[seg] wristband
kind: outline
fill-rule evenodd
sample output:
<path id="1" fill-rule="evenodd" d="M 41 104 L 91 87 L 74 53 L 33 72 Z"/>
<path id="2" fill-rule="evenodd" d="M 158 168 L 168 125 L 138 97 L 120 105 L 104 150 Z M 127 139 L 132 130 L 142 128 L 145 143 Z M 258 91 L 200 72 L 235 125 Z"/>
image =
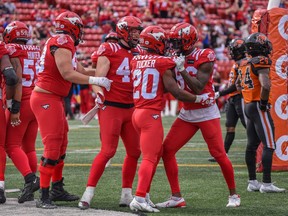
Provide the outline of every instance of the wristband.
<path id="1" fill-rule="evenodd" d="M 6 99 L 6 105 L 8 109 L 11 109 L 12 105 L 12 99 Z"/>
<path id="2" fill-rule="evenodd" d="M 202 99 L 202 97 L 197 95 L 196 96 L 195 103 L 200 103 Z"/>

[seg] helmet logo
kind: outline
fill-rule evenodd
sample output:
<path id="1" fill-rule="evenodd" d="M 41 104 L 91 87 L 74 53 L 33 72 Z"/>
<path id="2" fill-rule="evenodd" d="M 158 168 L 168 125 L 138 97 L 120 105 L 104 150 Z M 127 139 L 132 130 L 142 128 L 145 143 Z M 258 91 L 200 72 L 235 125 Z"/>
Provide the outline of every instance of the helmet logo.
<path id="1" fill-rule="evenodd" d="M 8 25 L 5 30 L 6 30 L 9 35 L 11 31 L 15 28 L 16 28 L 16 26 Z"/>
<path id="2" fill-rule="evenodd" d="M 266 36 L 261 34 L 258 35 L 256 40 L 261 44 L 264 44 L 266 40 Z"/>
<path id="3" fill-rule="evenodd" d="M 158 33 L 148 33 L 148 34 L 153 36 L 156 40 L 160 41 L 161 37 L 165 37 L 164 33 L 160 32 L 156 32 Z"/>
<path id="4" fill-rule="evenodd" d="M 72 23 L 74 26 L 77 22 L 81 23 L 81 20 L 77 17 L 64 17 L 64 19 L 69 20 L 71 24 Z"/>
<path id="5" fill-rule="evenodd" d="M 189 35 L 190 33 L 190 26 L 186 26 L 188 27 L 182 28 L 182 29 L 178 31 L 178 36 L 181 36 L 183 34 Z"/>
<path id="6" fill-rule="evenodd" d="M 118 22 L 117 25 L 118 28 L 122 30 L 123 29 L 127 27 L 128 25 L 129 24 L 125 21 L 121 21 L 123 22 Z"/>

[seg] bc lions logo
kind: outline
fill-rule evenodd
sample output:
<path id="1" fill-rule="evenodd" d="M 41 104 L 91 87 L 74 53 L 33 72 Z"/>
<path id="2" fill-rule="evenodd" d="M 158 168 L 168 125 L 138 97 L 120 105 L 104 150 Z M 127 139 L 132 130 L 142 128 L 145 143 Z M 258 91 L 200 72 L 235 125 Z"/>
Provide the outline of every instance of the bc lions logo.
<path id="1" fill-rule="evenodd" d="M 189 35 L 190 33 L 190 26 L 188 26 L 186 27 L 181 29 L 178 33 L 179 37 L 180 36 L 183 34 Z"/>
<path id="2" fill-rule="evenodd" d="M 124 21 L 117 23 L 117 27 L 120 29 L 125 29 L 128 25 L 129 24 L 125 21 Z"/>
<path id="3" fill-rule="evenodd" d="M 267 39 L 265 35 L 261 34 L 259 36 L 258 34 L 257 40 L 256 38 L 257 42 L 259 42 L 260 44 L 264 44 Z"/>
<path id="4" fill-rule="evenodd" d="M 148 33 L 151 35 L 157 40 L 160 41 L 161 38 L 166 36 L 163 34 L 165 33 L 159 32 L 157 33 Z"/>
<path id="5" fill-rule="evenodd" d="M 71 24 L 72 23 L 74 26 L 77 22 L 80 23 L 81 23 L 81 20 L 77 17 L 64 17 L 64 19 L 69 20 Z"/>

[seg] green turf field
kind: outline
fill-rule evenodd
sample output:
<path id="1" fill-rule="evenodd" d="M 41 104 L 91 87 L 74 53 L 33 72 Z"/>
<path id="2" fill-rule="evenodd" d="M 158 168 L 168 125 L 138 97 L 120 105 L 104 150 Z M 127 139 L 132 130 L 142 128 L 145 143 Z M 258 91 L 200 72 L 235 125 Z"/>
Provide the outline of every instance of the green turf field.
<path id="1" fill-rule="evenodd" d="M 267 216 L 274 215 L 288 215 L 288 193 L 276 194 L 270 194 L 252 193 L 246 191 L 247 183 L 247 172 L 244 159 L 244 151 L 246 143 L 246 136 L 245 131 L 240 122 L 237 127 L 235 140 L 230 150 L 229 155 L 235 169 L 235 174 L 238 193 L 241 195 L 241 207 L 234 209 L 226 208 L 228 196 L 228 191 L 219 167 L 216 163 L 212 163 L 207 160 L 210 156 L 208 150 L 200 132 L 195 135 L 185 147 L 178 152 L 177 157 L 179 165 L 179 177 L 183 195 L 187 204 L 187 208 L 177 209 L 161 209 L 159 213 L 153 213 L 159 215 L 234 215 L 232 216 L 240 215 L 245 216 L 250 215 L 257 216 L 263 215 Z M 68 191 L 81 196 L 85 189 L 87 179 L 92 161 L 98 152 L 100 147 L 99 136 L 99 129 L 97 125 L 97 121 L 93 120 L 88 126 L 83 126 L 79 120 L 69 121 L 70 128 L 69 137 L 69 142 L 64 171 L 65 183 L 65 187 Z M 119 146 L 116 154 L 111 163 L 111 166 L 106 169 L 96 188 L 96 193 L 91 204 L 92 208 L 129 212 L 130 208 L 122 208 L 118 207 L 121 189 L 121 169 L 125 151 L 122 143 L 119 141 Z M 170 190 L 163 166 L 162 160 L 159 165 L 151 187 L 151 198 L 154 203 L 165 201 L 170 195 Z M 6 189 L 19 188 L 23 188 L 23 178 L 13 165 L 10 159 L 8 159 L 6 173 Z M 277 182 L 277 186 L 288 188 L 288 176 L 287 172 L 272 172 L 272 181 Z M 163 117 L 163 124 L 167 133 L 175 117 Z M 38 158 L 40 158 L 43 148 L 39 135 L 37 141 L 37 150 Z M 59 202 L 58 205 L 77 207 L 77 202 L 73 202 L 69 203 Z M 223 130 L 223 137 L 225 134 L 225 115 L 222 115 L 221 123 Z M 9 193 L 6 197 L 17 197 L 17 193 Z M 262 180 L 262 174 L 258 173 L 258 180 Z M 134 184 L 134 192 L 137 182 L 137 175 Z M 36 198 L 38 198 L 38 192 L 36 192 Z"/>

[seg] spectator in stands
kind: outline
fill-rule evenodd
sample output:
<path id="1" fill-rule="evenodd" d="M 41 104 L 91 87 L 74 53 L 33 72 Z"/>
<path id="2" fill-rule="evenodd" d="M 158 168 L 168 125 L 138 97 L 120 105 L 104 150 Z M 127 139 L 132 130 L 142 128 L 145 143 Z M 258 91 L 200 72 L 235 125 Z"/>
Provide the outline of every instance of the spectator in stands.
<path id="1" fill-rule="evenodd" d="M 14 3 L 15 2 L 13 2 L 10 0 L 6 0 L 6 2 L 4 4 L 5 8 L 6 7 L 9 14 L 12 14 L 16 12 L 16 7 Z"/>
<path id="2" fill-rule="evenodd" d="M 206 18 L 206 14 L 205 11 L 201 5 L 202 4 L 197 4 L 194 11 L 194 15 L 198 20 L 202 21 Z"/>

